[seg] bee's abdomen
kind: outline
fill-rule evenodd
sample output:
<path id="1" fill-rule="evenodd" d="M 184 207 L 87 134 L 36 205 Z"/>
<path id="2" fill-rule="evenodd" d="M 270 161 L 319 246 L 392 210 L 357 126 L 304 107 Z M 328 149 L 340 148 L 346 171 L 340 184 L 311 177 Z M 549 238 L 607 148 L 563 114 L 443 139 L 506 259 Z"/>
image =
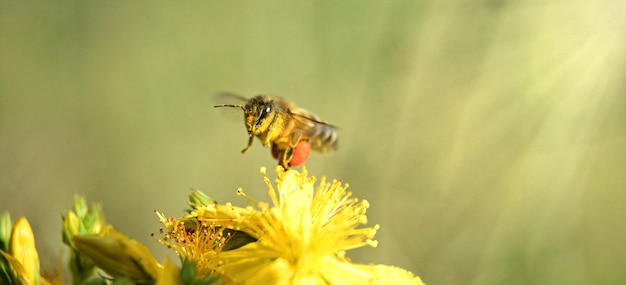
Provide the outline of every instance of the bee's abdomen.
<path id="1" fill-rule="evenodd" d="M 299 120 L 298 127 L 302 132 L 303 138 L 309 142 L 312 150 L 323 153 L 336 150 L 338 139 L 336 128 L 329 124 L 324 123 L 323 120 L 316 116 L 305 110 L 293 107 L 290 111 L 292 114 L 296 114 L 301 117 Z"/>

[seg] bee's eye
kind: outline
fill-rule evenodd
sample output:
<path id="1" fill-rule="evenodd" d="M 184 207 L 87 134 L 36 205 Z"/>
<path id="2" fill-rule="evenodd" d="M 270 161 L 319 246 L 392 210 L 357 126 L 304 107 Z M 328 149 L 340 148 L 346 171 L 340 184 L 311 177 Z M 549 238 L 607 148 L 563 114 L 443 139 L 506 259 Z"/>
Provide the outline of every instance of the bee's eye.
<path id="1" fill-rule="evenodd" d="M 266 117 L 271 111 L 272 110 L 272 106 L 271 105 L 267 105 L 263 110 L 262 108 L 261 115 L 262 117 Z"/>
<path id="2" fill-rule="evenodd" d="M 268 115 L 271 111 L 272 109 L 271 105 L 268 105 L 264 107 L 266 108 L 262 108 L 260 113 L 258 117 L 257 123 L 255 124 L 259 125 L 263 122 L 262 121 L 266 119 Z"/>

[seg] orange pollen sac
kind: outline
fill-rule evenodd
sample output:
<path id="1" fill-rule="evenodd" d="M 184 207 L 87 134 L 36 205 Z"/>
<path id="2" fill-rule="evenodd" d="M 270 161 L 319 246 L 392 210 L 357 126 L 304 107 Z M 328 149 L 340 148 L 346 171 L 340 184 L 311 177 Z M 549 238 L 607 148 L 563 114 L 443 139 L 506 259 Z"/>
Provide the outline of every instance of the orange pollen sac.
<path id="1" fill-rule="evenodd" d="M 292 159 L 289 163 L 290 165 L 295 166 L 299 166 L 305 163 L 309 156 L 311 151 L 311 146 L 309 142 L 305 141 L 301 141 L 296 146 L 293 151 Z"/>

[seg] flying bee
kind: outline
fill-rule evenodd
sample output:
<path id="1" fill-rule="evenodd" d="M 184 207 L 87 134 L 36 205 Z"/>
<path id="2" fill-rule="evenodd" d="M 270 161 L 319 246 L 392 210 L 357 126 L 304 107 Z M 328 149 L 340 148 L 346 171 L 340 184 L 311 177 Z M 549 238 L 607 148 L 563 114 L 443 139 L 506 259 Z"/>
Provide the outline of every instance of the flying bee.
<path id="1" fill-rule="evenodd" d="M 272 150 L 272 154 L 278 161 L 281 166 L 288 170 L 291 166 L 298 166 L 305 162 L 311 149 L 322 153 L 337 150 L 337 138 L 336 127 L 322 121 L 317 117 L 285 100 L 279 97 L 275 97 L 259 95 L 249 99 L 233 94 L 221 94 L 242 101 L 246 101 L 245 105 L 231 104 L 214 105 L 214 107 L 225 107 L 240 108 L 244 114 L 244 122 L 249 136 L 248 145 L 240 152 L 245 153 L 252 145 L 254 137 L 258 137 L 262 145 Z"/>

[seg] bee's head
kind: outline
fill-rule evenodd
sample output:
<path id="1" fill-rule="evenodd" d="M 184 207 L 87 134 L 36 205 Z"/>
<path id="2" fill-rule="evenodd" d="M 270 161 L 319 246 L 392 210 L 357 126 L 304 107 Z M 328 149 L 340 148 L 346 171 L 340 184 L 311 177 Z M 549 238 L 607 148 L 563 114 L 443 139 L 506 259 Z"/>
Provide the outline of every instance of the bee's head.
<path id="1" fill-rule="evenodd" d="M 244 117 L 247 130 L 250 135 L 257 135 L 267 130 L 270 126 L 276 113 L 274 101 L 272 98 L 265 96 L 259 95 L 254 97 L 247 102 L 244 108 Z"/>

